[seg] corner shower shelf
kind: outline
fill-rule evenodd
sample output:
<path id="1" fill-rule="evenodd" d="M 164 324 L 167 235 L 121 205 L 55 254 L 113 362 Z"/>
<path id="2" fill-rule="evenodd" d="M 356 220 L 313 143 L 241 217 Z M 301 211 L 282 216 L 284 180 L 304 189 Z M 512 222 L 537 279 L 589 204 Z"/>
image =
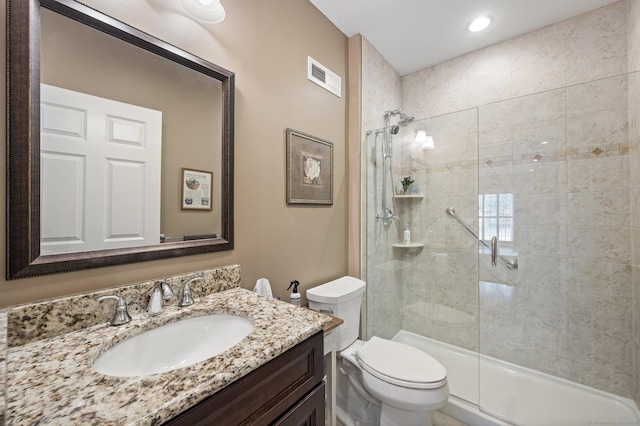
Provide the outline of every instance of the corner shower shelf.
<path id="1" fill-rule="evenodd" d="M 391 247 L 400 248 L 410 249 L 413 248 L 420 248 L 424 247 L 425 244 L 423 243 L 412 243 L 408 244 L 400 243 L 395 243 L 391 245 L 393 246 Z"/>
<path id="2" fill-rule="evenodd" d="M 423 199 L 424 197 L 424 195 L 420 194 L 412 194 L 406 195 L 402 194 L 404 195 L 395 195 L 395 198 L 400 199 Z"/>

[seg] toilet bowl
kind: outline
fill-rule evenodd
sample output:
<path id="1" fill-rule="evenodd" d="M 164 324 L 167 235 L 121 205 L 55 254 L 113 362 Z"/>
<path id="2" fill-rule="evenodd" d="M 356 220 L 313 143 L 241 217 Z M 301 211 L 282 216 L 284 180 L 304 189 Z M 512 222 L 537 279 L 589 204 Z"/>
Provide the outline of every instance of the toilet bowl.
<path id="1" fill-rule="evenodd" d="M 444 406 L 449 397 L 449 391 L 445 368 L 434 359 L 424 352 L 405 344 L 373 336 L 369 341 L 357 340 L 361 300 L 365 285 L 363 281 L 350 277 L 344 277 L 308 290 L 306 294 L 312 309 L 332 313 L 343 320 L 344 324 L 337 329 L 338 362 L 340 373 L 338 377 L 338 402 L 339 411 L 351 416 L 352 423 L 391 426 L 431 425 L 429 412 Z"/>
<path id="2" fill-rule="evenodd" d="M 449 390 L 444 367 L 427 354 L 408 345 L 374 337 L 368 341 L 357 340 L 348 347 L 338 353 L 339 365 L 346 360 L 358 369 L 361 374 L 356 374 L 352 371 L 343 371 L 339 380 L 348 380 L 347 386 L 360 387 L 360 394 L 363 388 L 369 395 L 368 402 L 377 401 L 380 406 L 379 425 L 430 425 L 429 411 L 443 407 L 449 397 Z M 353 407 L 347 407 L 346 412 L 354 412 Z M 360 412 L 362 407 L 358 407 L 355 411 Z"/>
<path id="3" fill-rule="evenodd" d="M 336 361 L 337 371 L 336 390 L 337 408 L 336 412 L 339 425 L 344 426 L 374 426 L 380 424 L 380 400 L 369 393 L 365 388 L 361 370 L 354 358 L 348 359 L 346 357 L 338 355 Z"/>

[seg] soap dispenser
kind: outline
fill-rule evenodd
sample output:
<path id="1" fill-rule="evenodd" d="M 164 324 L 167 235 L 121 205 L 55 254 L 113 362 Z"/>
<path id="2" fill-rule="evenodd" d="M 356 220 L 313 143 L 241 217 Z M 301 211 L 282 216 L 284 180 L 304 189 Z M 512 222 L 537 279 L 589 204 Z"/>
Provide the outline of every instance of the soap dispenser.
<path id="1" fill-rule="evenodd" d="M 293 290 L 290 296 L 290 303 L 296 306 L 300 306 L 301 296 L 298 292 L 298 285 L 300 284 L 298 280 L 295 280 L 291 281 L 289 286 L 287 290 L 291 289 L 293 286 Z"/>

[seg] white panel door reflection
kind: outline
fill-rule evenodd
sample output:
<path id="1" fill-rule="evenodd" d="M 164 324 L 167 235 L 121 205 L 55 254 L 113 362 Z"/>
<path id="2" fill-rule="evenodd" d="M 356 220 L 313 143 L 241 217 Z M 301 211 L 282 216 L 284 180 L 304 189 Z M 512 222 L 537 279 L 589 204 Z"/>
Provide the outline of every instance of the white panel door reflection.
<path id="1" fill-rule="evenodd" d="M 54 254 L 159 244 L 160 232 L 160 189 L 162 134 L 162 112 L 43 84 L 41 88 L 41 254 Z"/>

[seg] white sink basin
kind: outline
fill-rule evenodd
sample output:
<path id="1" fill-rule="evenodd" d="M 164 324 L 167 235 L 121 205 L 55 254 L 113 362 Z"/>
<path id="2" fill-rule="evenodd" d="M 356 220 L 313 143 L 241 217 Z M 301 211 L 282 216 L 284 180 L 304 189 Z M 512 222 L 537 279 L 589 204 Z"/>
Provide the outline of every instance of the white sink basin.
<path id="1" fill-rule="evenodd" d="M 123 377 L 142 376 L 170 371 L 188 366 L 213 357 L 236 345 L 253 330 L 254 326 L 250 320 L 234 315 L 216 314 L 186 319 L 156 328 L 130 338 L 118 344 L 101 355 L 92 365 L 94 370 L 105 375 Z"/>

